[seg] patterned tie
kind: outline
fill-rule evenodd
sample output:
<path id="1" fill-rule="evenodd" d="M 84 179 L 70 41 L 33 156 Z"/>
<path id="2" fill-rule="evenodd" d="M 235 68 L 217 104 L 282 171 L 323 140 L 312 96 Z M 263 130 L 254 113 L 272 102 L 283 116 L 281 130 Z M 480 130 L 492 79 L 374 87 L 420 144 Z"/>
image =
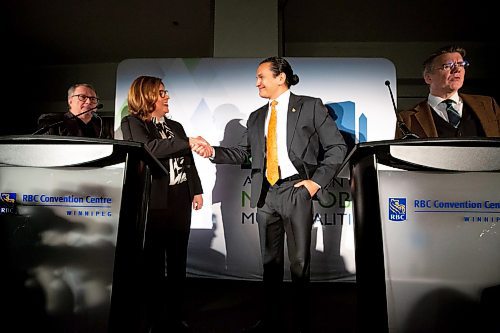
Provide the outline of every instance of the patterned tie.
<path id="1" fill-rule="evenodd" d="M 448 116 L 449 122 L 455 129 L 459 126 L 461 119 L 459 113 L 457 112 L 453 106 L 454 101 L 450 99 L 448 99 L 443 101 L 446 105 L 446 109 Z"/>
<path id="2" fill-rule="evenodd" d="M 266 155 L 267 159 L 266 165 L 267 175 L 267 179 L 272 186 L 277 182 L 279 178 L 278 161 L 277 140 L 276 136 L 277 136 L 276 130 L 277 122 L 277 112 L 275 106 L 279 103 L 274 100 L 271 103 L 271 113 L 269 122 L 268 126 Z"/>

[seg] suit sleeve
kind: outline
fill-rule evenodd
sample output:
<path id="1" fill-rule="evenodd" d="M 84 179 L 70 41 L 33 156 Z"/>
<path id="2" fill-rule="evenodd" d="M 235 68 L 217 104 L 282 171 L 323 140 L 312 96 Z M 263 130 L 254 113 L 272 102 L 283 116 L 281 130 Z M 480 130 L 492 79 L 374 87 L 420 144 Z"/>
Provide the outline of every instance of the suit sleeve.
<path id="1" fill-rule="evenodd" d="M 133 116 L 127 116 L 122 119 L 121 128 L 124 140 L 135 141 L 144 143 L 155 157 L 160 158 L 166 158 L 183 156 L 190 153 L 189 139 L 184 135 L 175 137 L 171 140 L 166 140 L 161 138 L 157 138 L 151 131 L 152 131 L 145 122 Z"/>
<path id="2" fill-rule="evenodd" d="M 199 176 L 192 154 L 191 155 L 190 162 L 188 171 L 189 173 L 188 178 L 189 176 L 189 180 L 192 184 L 193 191 L 193 195 L 203 194 L 203 191 L 200 177 Z"/>
<path id="3" fill-rule="evenodd" d="M 188 175 L 191 189 L 193 195 L 203 194 L 202 184 L 195 164 L 193 155 L 191 150 L 189 149 L 185 156 Z M 169 124 L 174 131 L 179 134 L 180 139 L 186 139 L 189 144 L 189 140 L 182 125 L 178 122 L 170 121 Z"/>
<path id="4" fill-rule="evenodd" d="M 494 98 L 491 98 L 491 102 L 493 111 L 495 114 L 498 122 L 500 128 L 500 108 L 497 102 Z"/>
<path id="5" fill-rule="evenodd" d="M 218 164 L 243 164 L 249 161 L 251 154 L 251 147 L 248 141 L 248 127 L 242 135 L 241 139 L 237 147 L 226 147 L 214 146 L 215 156 L 211 161 Z"/>
<path id="6" fill-rule="evenodd" d="M 319 166 L 311 177 L 311 179 L 322 187 L 326 187 L 330 182 L 345 158 L 347 150 L 347 146 L 333 118 L 329 115 L 328 111 L 320 99 L 315 99 L 314 108 L 314 126 L 319 138 L 320 143 L 324 151 L 324 158 L 319 162 Z"/>

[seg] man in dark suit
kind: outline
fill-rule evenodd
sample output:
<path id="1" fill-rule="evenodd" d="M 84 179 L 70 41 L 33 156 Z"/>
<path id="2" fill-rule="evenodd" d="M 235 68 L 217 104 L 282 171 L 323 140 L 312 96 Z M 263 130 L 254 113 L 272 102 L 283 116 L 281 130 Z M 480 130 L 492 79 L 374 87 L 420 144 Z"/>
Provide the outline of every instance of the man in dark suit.
<path id="1" fill-rule="evenodd" d="M 247 128 L 238 147 L 211 147 L 201 142 L 191 148 L 203 156 L 211 156 L 213 162 L 218 163 L 241 164 L 251 158 L 251 207 L 257 207 L 257 217 L 263 265 L 263 277 L 265 293 L 264 318 L 253 327 L 253 331 L 284 331 L 278 320 L 280 313 L 280 296 L 284 273 L 284 241 L 286 236 L 293 291 L 292 300 L 294 312 L 292 316 L 296 321 L 293 326 L 303 332 L 309 331 L 307 295 L 306 288 L 310 280 L 310 256 L 311 234 L 313 222 L 313 198 L 320 198 L 323 193 L 332 181 L 337 170 L 345 156 L 347 148 L 342 135 L 320 99 L 307 96 L 299 96 L 291 93 L 289 87 L 298 83 L 299 79 L 285 59 L 278 57 L 264 59 L 259 65 L 256 74 L 256 83 L 260 97 L 268 99 L 268 103 L 251 114 L 247 122 Z"/>
<path id="2" fill-rule="evenodd" d="M 458 92 L 464 84 L 465 72 L 469 64 L 464 58 L 467 52 L 463 48 L 456 46 L 447 46 L 438 50 L 427 58 L 423 64 L 423 77 L 429 88 L 429 95 L 427 99 L 416 105 L 413 109 L 399 112 L 401 119 L 414 134 L 421 138 L 436 137 L 500 137 L 500 109 L 494 98 L 487 96 L 462 94 Z M 403 137 L 403 133 L 397 128 L 395 138 L 398 139 Z"/>
<path id="3" fill-rule="evenodd" d="M 98 138 L 109 138 L 109 134 L 104 132 L 103 125 L 103 120 L 96 112 L 103 104 L 99 105 L 99 99 L 95 90 L 92 85 L 84 83 L 79 83 L 71 86 L 68 90 L 68 94 L 67 98 L 69 110 L 63 114 L 45 114 L 39 117 L 38 121 L 40 128 L 34 133 L 38 134 Z"/>

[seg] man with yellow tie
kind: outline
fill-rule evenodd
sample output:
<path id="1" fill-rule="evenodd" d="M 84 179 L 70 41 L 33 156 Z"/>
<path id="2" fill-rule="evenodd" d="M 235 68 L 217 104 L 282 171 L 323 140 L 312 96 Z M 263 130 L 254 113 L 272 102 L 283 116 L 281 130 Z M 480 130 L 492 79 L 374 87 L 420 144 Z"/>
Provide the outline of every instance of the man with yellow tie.
<path id="1" fill-rule="evenodd" d="M 307 96 L 299 96 L 290 92 L 289 87 L 298 83 L 299 79 L 292 69 L 288 61 L 280 57 L 270 57 L 260 62 L 256 72 L 256 83 L 260 97 L 268 99 L 268 103 L 252 113 L 247 122 L 247 128 L 238 147 L 211 147 L 206 142 L 192 148 L 203 156 L 210 156 L 214 163 L 235 164 L 243 164 L 251 156 L 251 207 L 257 207 L 257 217 L 263 265 L 264 297 L 264 318 L 247 331 L 266 331 L 284 332 L 284 327 L 280 320 L 281 316 L 280 295 L 283 284 L 284 268 L 284 241 L 286 236 L 292 283 L 292 305 L 295 312 L 291 317 L 297 321 L 291 325 L 301 332 L 309 332 L 308 315 L 309 307 L 306 287 L 310 280 L 310 257 L 311 233 L 313 222 L 313 198 L 320 197 L 332 181 L 337 170 L 345 156 L 347 148 L 343 138 L 326 108 L 320 99 Z"/>

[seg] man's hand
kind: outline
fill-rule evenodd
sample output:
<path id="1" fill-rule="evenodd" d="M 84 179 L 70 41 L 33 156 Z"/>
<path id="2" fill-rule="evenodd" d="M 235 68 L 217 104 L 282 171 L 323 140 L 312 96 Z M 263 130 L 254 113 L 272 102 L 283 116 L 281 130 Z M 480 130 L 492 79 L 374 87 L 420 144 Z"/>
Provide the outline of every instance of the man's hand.
<path id="1" fill-rule="evenodd" d="M 320 187 L 318 184 L 311 180 L 302 180 L 294 185 L 294 187 L 298 187 L 303 186 L 307 189 L 311 197 L 313 197 L 317 192 L 320 188 Z"/>

